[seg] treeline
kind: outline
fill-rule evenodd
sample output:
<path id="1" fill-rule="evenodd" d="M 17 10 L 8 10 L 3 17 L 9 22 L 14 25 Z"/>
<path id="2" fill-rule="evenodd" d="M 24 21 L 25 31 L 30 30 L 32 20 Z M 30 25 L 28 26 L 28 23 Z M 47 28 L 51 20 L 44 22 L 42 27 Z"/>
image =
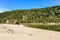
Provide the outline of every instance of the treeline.
<path id="1" fill-rule="evenodd" d="M 41 8 L 30 9 L 28 10 L 29 9 L 19 10 L 14 10 L 1 13 L 0 14 L 0 23 L 6 23 L 7 19 L 8 20 L 10 24 L 10 22 L 13 23 L 17 23 L 15 24 L 24 23 L 46 23 L 50 22 L 55 23 L 60 22 L 60 6 L 52 6 L 54 7 Z"/>

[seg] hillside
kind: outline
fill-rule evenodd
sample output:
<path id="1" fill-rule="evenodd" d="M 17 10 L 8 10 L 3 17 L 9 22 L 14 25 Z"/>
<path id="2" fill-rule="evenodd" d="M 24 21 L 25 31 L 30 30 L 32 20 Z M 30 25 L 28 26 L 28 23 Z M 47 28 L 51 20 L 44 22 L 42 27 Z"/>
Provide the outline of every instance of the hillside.
<path id="1" fill-rule="evenodd" d="M 17 23 L 15 24 L 24 23 L 50 23 L 48 22 L 56 23 L 60 22 L 60 6 L 51 6 L 53 7 L 40 8 L 31 9 L 27 10 L 29 9 L 19 10 L 14 10 L 1 13 L 0 14 L 0 23 L 7 23 L 5 22 L 10 23 Z"/>

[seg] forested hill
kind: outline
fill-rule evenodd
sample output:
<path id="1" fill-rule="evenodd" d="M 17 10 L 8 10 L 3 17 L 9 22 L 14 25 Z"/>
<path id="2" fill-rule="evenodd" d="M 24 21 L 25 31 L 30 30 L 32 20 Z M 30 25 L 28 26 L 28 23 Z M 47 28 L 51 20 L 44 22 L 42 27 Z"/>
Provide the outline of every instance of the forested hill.
<path id="1" fill-rule="evenodd" d="M 30 10 L 25 9 L 27 10 L 14 10 L 1 13 L 0 14 L 0 23 L 7 23 L 5 22 L 9 21 L 9 23 L 14 23 L 12 22 L 19 23 L 45 23 L 52 22 L 57 23 L 55 22 L 60 22 L 60 6 L 52 6 L 54 7 L 41 8 L 29 9 Z"/>

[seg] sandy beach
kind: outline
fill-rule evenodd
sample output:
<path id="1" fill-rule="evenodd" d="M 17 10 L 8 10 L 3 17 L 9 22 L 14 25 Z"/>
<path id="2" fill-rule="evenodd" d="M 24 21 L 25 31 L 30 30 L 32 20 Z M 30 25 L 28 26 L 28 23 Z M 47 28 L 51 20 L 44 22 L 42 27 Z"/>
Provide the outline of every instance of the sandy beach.
<path id="1" fill-rule="evenodd" d="M 0 24 L 0 40 L 60 40 L 60 32 L 52 31 L 39 29 L 26 27 L 22 24 L 20 25 L 8 24 Z"/>

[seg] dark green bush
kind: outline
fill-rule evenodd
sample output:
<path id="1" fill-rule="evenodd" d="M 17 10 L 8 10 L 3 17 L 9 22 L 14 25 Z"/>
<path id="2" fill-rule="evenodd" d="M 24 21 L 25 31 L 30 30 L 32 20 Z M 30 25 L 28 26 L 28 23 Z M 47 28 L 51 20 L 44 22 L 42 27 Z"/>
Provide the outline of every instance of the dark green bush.
<path id="1" fill-rule="evenodd" d="M 60 31 L 60 25 L 29 25 L 31 24 L 27 25 L 27 27 L 37 28 L 42 29 L 51 30 L 56 31 Z"/>

